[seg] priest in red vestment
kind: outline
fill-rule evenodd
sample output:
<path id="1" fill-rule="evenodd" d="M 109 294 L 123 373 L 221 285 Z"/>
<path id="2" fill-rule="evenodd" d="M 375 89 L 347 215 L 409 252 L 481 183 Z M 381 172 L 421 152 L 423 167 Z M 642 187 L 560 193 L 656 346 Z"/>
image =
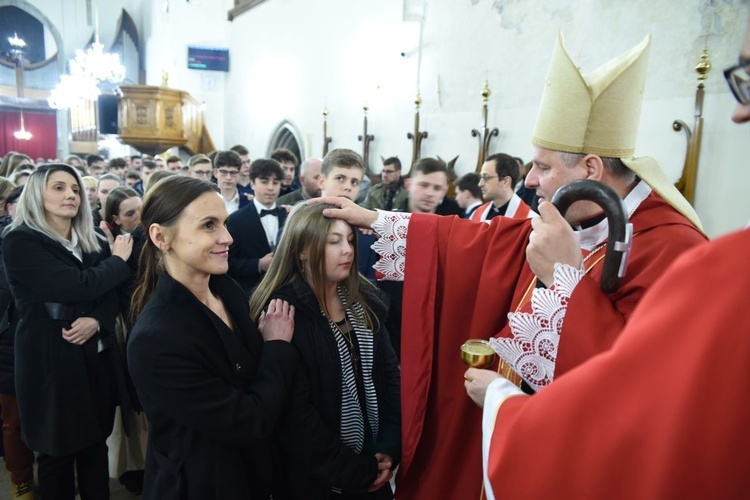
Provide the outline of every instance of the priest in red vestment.
<path id="1" fill-rule="evenodd" d="M 653 159 L 633 157 L 650 38 L 590 74 L 581 74 L 558 37 L 532 140 L 535 146 L 533 166 L 525 181 L 540 197 L 540 217 L 525 220 L 496 217 L 489 224 L 427 214 L 372 213 L 341 200 L 324 199 L 343 208 L 328 210 L 325 214 L 375 229 L 381 237 L 373 246 L 382 256 L 375 267 L 388 278 L 405 279 L 402 332 L 402 461 L 396 483 L 396 497 L 411 500 L 442 498 L 479 498 L 482 492 L 480 410 L 465 398 L 459 350 L 465 339 L 491 339 L 504 361 L 499 369 L 520 384 L 519 374 L 532 390 L 544 389 L 556 377 L 612 346 L 644 292 L 680 253 L 705 240 L 696 214 Z M 616 291 L 605 295 L 598 286 L 609 225 L 598 207 L 590 202 L 577 202 L 563 218 L 549 201 L 560 186 L 577 179 L 591 179 L 610 185 L 624 199 L 634 234 L 628 271 Z"/>
<path id="2" fill-rule="evenodd" d="M 750 228 L 688 251 L 647 292 L 611 349 L 591 358 L 533 397 L 522 395 L 513 383 L 491 371 L 470 369 L 465 374 L 467 392 L 483 409 L 483 464 L 486 490 L 488 498 L 580 498 L 584 499 L 747 498 L 750 438 L 750 404 L 745 396 L 750 375 L 750 317 L 747 311 L 747 291 L 750 285 Z M 724 73 L 738 104 L 731 117 L 738 123 L 750 122 L 750 18 L 739 63 Z"/>

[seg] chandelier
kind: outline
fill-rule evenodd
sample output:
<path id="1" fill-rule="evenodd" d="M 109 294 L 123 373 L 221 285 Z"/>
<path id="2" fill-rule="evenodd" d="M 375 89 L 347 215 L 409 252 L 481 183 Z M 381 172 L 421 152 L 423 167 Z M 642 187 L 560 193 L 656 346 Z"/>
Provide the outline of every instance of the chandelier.
<path id="1" fill-rule="evenodd" d="M 24 120 L 23 109 L 20 109 L 21 128 L 13 133 L 14 137 L 18 140 L 24 140 L 28 141 L 32 138 L 32 134 L 25 129 Z"/>
<path id="2" fill-rule="evenodd" d="M 99 42 L 98 17 L 98 1 L 94 0 L 94 18 L 95 22 L 94 41 L 86 51 L 78 49 L 74 58 L 70 62 L 70 74 L 61 76 L 61 82 L 51 91 L 48 102 L 51 107 L 57 109 L 67 109 L 72 108 L 85 101 L 96 99 L 101 93 L 98 85 L 103 82 L 117 84 L 124 81 L 126 69 L 121 63 L 118 54 L 112 54 L 104 52 L 104 45 Z"/>
<path id="3" fill-rule="evenodd" d="M 13 61 L 17 66 L 22 68 L 24 51 L 26 44 L 24 40 L 18 37 L 16 32 L 13 37 L 8 37 L 7 39 L 11 47 L 10 55 Z M 14 131 L 13 136 L 18 140 L 24 140 L 28 141 L 32 138 L 32 134 L 25 129 L 23 110 L 20 99 L 22 96 L 22 89 L 19 81 L 17 80 L 16 84 L 17 88 L 17 96 L 20 107 L 20 130 Z"/>
<path id="4" fill-rule="evenodd" d="M 106 81 L 115 84 L 122 82 L 125 77 L 125 68 L 120 62 L 119 55 L 114 53 L 110 54 L 104 52 L 104 45 L 99 42 L 97 35 L 95 40 L 89 49 L 85 52 L 79 49 L 76 52 L 75 58 L 70 62 L 71 70 L 71 74 L 78 72 L 85 77 L 96 81 L 97 83 Z"/>

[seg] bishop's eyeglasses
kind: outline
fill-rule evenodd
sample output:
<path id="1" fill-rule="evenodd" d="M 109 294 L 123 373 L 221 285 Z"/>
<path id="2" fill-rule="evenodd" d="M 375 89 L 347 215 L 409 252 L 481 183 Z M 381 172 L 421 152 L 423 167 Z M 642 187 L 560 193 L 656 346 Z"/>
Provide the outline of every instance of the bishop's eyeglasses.
<path id="1" fill-rule="evenodd" d="M 750 59 L 741 59 L 738 64 L 729 68 L 723 72 L 731 91 L 738 102 L 744 105 L 750 104 Z"/>

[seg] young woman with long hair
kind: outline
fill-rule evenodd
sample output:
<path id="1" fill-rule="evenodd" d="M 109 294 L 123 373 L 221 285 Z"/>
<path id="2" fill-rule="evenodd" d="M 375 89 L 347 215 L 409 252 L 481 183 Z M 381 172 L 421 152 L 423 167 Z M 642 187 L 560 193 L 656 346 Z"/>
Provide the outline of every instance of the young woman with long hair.
<path id="1" fill-rule="evenodd" d="M 227 211 L 215 185 L 195 178 L 174 175 L 159 182 L 147 193 L 141 211 L 141 224 L 147 236 L 140 258 L 138 286 L 132 298 L 131 315 L 137 319 L 128 339 L 127 356 L 129 370 L 148 420 L 149 432 L 143 499 L 269 499 L 273 488 L 271 434 L 289 392 L 299 356 L 291 345 L 295 310 L 281 301 L 273 301 L 257 326 L 250 320 L 248 305 L 242 290 L 228 275 L 228 249 L 233 240 L 226 229 Z"/>
<path id="2" fill-rule="evenodd" d="M 140 196 L 133 188 L 122 186 L 112 190 L 108 196 L 103 215 L 109 229 L 113 235 L 127 233 L 131 235 L 139 225 L 139 218 L 142 201 Z"/>
<path id="3" fill-rule="evenodd" d="M 283 414 L 276 437 L 279 447 L 287 489 L 280 498 L 318 499 L 337 498 L 393 498 L 387 481 L 400 457 L 400 374 L 395 354 L 383 325 L 387 313 L 375 287 L 357 272 L 357 239 L 351 226 L 344 222 L 324 218 L 321 212 L 329 206 L 298 204 L 290 214 L 270 268 L 250 299 L 252 318 L 258 319 L 269 301 L 283 298 L 295 307 L 296 315 L 293 345 L 299 350 L 302 368 L 298 381 L 325 429 L 314 427 L 311 420 L 299 417 L 307 414 L 295 406 L 300 400 L 290 400 L 290 406 Z M 322 454 L 310 455 L 308 449 L 320 449 L 319 442 L 328 429 L 345 448 L 330 459 Z"/>

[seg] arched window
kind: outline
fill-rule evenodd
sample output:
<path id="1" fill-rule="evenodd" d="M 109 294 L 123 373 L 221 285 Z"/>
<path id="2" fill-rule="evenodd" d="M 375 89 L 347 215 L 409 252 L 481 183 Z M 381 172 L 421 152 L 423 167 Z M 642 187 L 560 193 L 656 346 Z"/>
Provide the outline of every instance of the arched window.
<path id="1" fill-rule="evenodd" d="M 281 148 L 286 148 L 293 152 L 298 158 L 300 163 L 304 161 L 304 157 L 302 153 L 304 150 L 300 134 L 297 128 L 288 121 L 285 121 L 278 126 L 270 141 L 266 156 L 269 157 L 274 150 Z"/>

